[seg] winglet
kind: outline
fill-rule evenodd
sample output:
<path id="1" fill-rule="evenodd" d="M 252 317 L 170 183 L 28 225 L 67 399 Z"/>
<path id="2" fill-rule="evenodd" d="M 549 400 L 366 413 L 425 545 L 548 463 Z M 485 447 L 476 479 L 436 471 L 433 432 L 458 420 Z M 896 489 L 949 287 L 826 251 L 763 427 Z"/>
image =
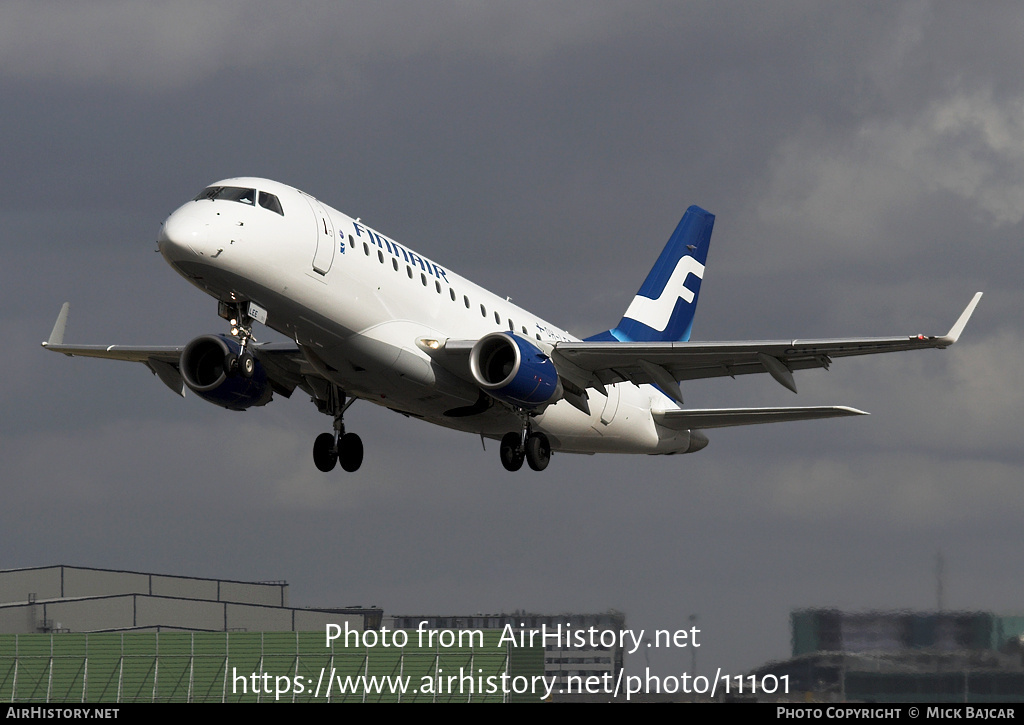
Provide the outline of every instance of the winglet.
<path id="1" fill-rule="evenodd" d="M 63 344 L 69 308 L 69 303 L 65 302 L 62 307 L 48 340 L 42 343 L 43 346 Z"/>
<path id="2" fill-rule="evenodd" d="M 982 296 L 983 292 L 977 292 L 954 325 L 946 335 L 938 339 L 946 345 L 955 343 L 958 339 L 965 327 L 978 303 Z"/>

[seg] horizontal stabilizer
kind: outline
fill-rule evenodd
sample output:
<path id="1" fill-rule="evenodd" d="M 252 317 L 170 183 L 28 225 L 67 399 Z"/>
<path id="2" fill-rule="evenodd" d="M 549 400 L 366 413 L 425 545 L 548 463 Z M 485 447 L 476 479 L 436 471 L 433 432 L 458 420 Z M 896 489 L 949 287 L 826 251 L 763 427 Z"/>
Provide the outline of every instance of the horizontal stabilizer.
<path id="1" fill-rule="evenodd" d="M 815 406 L 807 407 L 704 409 L 653 411 L 655 421 L 660 425 L 675 430 L 696 430 L 748 425 L 862 415 L 867 415 L 866 412 L 844 406 Z"/>

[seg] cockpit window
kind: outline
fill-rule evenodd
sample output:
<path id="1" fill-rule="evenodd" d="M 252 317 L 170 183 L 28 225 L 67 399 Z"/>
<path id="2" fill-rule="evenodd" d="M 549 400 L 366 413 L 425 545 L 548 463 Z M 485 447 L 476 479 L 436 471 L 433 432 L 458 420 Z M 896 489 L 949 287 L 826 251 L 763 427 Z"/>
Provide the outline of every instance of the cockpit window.
<path id="1" fill-rule="evenodd" d="M 193 200 L 196 201 L 207 199 L 212 200 L 219 199 L 223 199 L 235 201 L 250 205 L 255 205 L 256 201 L 256 189 L 226 186 L 213 186 L 205 189 Z"/>
<path id="2" fill-rule="evenodd" d="M 283 216 L 283 209 L 277 196 L 266 192 L 260 191 L 259 194 L 259 205 L 264 208 L 277 213 Z"/>
<path id="3" fill-rule="evenodd" d="M 255 206 L 257 199 L 257 193 L 256 189 L 228 186 L 212 186 L 205 189 L 193 199 L 193 201 L 208 200 L 229 200 Z M 283 208 L 278 197 L 271 193 L 260 191 L 258 195 L 259 206 L 284 216 Z"/>

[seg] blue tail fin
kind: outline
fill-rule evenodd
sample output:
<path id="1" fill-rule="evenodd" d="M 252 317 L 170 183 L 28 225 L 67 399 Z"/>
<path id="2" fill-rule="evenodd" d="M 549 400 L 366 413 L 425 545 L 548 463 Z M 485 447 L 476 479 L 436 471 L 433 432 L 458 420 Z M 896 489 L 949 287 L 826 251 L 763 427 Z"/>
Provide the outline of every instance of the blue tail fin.
<path id="1" fill-rule="evenodd" d="M 685 341 L 689 340 L 715 217 L 699 207 L 691 206 L 687 210 L 617 327 L 586 339 L 590 341 Z"/>

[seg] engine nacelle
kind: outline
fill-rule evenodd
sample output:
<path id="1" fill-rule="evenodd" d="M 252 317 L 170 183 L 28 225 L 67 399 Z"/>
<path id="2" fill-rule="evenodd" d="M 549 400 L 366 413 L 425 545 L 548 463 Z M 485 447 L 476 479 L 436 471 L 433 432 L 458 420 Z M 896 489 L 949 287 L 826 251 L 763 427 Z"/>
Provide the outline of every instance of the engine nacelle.
<path id="1" fill-rule="evenodd" d="M 563 396 L 563 390 L 554 363 L 544 351 L 530 341 L 510 332 L 496 332 L 485 335 L 474 346 L 470 354 L 470 368 L 476 383 L 493 397 L 523 408 L 531 409 L 555 402 Z"/>
<path id="2" fill-rule="evenodd" d="M 234 338 L 223 335 L 205 335 L 192 340 L 185 348 L 180 357 L 180 372 L 186 385 L 201 398 L 216 405 L 232 410 L 244 410 L 250 407 L 264 405 L 272 399 L 272 389 L 265 370 L 258 360 L 254 361 L 255 369 L 251 378 L 246 378 L 239 373 L 228 374 L 226 359 L 229 354 L 237 356 L 241 353 L 241 346 Z"/>

